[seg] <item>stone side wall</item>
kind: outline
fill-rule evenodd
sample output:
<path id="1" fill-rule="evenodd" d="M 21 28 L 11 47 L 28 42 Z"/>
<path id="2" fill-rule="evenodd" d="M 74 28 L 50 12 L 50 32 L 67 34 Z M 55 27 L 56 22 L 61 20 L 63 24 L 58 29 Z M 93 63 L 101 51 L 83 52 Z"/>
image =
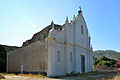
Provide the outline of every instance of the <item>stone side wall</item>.
<path id="1" fill-rule="evenodd" d="M 43 41 L 39 41 L 31 44 L 27 46 L 23 47 L 19 49 L 17 49 L 13 51 L 8 52 L 7 59 L 8 57 L 7 64 L 8 64 L 7 67 L 7 71 L 10 72 L 21 72 L 21 65 L 23 65 L 23 71 L 26 72 L 47 72 L 47 65 L 48 61 L 47 63 L 48 59 L 47 61 L 48 57 L 47 50 L 48 50 L 47 43 L 45 40 L 41 40 Z"/>

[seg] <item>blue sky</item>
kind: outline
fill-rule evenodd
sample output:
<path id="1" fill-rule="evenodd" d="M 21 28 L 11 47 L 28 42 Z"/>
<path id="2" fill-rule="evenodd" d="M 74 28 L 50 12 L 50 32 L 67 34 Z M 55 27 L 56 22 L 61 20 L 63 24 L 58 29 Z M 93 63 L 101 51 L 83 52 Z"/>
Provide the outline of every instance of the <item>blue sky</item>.
<path id="1" fill-rule="evenodd" d="M 43 28 L 50 24 L 52 20 L 57 24 L 63 24 L 65 20 L 65 17 L 68 16 L 70 21 L 73 17 L 73 15 L 77 15 L 79 8 L 79 6 L 81 6 L 83 11 L 83 14 L 85 19 L 90 33 L 92 38 L 92 43 L 94 50 L 109 49 L 120 51 L 120 0 L 1 0 L 0 3 L 0 44 L 2 44 L 14 46 L 21 46 L 24 41 L 31 38 L 33 35 L 35 33 L 39 31 Z"/>

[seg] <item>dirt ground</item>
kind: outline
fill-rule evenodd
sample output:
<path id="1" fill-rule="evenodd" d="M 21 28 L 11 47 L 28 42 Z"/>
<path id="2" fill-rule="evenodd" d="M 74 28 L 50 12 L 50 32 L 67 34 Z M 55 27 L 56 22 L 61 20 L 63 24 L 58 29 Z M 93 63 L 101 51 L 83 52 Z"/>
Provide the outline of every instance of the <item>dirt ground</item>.
<path id="1" fill-rule="evenodd" d="M 120 80 L 120 72 L 91 72 L 91 73 L 76 75 L 78 76 L 69 76 L 65 77 L 51 78 L 46 77 L 44 78 L 33 77 L 29 77 L 14 75 L 12 76 L 8 75 L 4 75 L 4 78 L 1 78 L 0 80 Z"/>

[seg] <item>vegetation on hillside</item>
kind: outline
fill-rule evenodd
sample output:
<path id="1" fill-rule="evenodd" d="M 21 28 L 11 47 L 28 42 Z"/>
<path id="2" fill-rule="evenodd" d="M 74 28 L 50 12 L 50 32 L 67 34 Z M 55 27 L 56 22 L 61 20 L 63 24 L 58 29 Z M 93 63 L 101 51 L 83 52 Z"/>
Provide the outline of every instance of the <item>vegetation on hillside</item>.
<path id="1" fill-rule="evenodd" d="M 6 54 L 7 52 L 4 46 L 0 45 L 0 72 L 5 72 L 6 70 Z"/>
<path id="2" fill-rule="evenodd" d="M 114 67 L 114 65 L 117 61 L 115 59 L 111 59 L 104 56 L 103 57 L 97 58 L 99 59 L 95 58 L 95 65 L 101 66 L 105 66 L 110 67 L 110 66 Z"/>
<path id="3" fill-rule="evenodd" d="M 7 52 L 8 52 L 17 48 L 18 48 L 20 47 L 13 46 L 1 45 L 4 46 Z"/>
<path id="4" fill-rule="evenodd" d="M 8 51 L 18 48 L 19 47 L 12 46 L 0 45 L 0 72 L 6 72 L 6 55 Z"/>
<path id="5" fill-rule="evenodd" d="M 95 58 L 93 59 L 95 59 L 95 63 L 94 64 L 95 70 L 114 70 L 118 68 L 118 66 L 117 68 L 115 64 L 117 63 L 117 60 L 105 57 L 104 55 L 103 57 L 97 58 L 99 59 Z"/>

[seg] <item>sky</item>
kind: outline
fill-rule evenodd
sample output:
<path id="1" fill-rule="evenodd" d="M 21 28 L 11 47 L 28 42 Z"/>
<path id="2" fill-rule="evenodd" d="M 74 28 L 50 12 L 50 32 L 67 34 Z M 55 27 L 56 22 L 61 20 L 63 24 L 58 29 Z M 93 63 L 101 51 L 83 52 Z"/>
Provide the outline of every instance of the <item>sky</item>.
<path id="1" fill-rule="evenodd" d="M 57 24 L 64 24 L 66 16 L 68 16 L 69 20 L 69 21 L 73 19 L 73 16 L 78 14 L 79 6 L 81 6 L 83 13 L 83 15 L 86 21 L 89 32 L 91 36 L 91 40 L 92 44 L 94 50 L 115 50 L 120 52 L 120 0 L 0 0 L 0 44 L 14 46 L 21 46 L 23 42 L 31 38 L 33 35 L 34 34 L 38 32 L 43 28 L 50 24 L 52 20 Z"/>

